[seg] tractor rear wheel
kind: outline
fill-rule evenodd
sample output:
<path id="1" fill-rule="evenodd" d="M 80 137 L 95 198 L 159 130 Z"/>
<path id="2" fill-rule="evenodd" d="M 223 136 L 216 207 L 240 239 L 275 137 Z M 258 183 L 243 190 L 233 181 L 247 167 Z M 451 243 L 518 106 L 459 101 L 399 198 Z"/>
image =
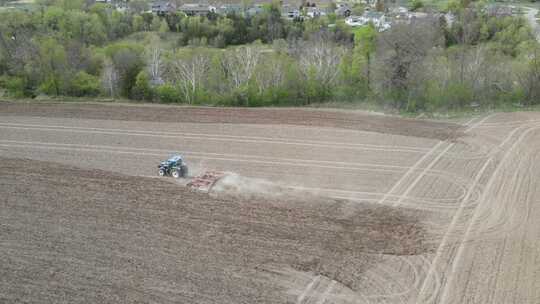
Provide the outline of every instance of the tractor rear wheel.
<path id="1" fill-rule="evenodd" d="M 172 176 L 175 178 L 179 178 L 181 176 L 181 172 L 177 169 L 175 169 L 174 171 L 173 169 Z"/>
<path id="2" fill-rule="evenodd" d="M 184 178 L 188 176 L 188 167 L 184 165 L 182 166 L 181 166 L 180 170 L 182 171 L 180 172 L 182 177 Z"/>

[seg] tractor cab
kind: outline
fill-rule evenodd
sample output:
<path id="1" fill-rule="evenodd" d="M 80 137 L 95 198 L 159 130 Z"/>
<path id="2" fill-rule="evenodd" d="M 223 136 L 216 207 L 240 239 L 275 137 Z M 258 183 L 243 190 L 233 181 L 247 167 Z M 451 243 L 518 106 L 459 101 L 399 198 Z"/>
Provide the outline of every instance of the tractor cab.
<path id="1" fill-rule="evenodd" d="M 167 159 L 167 160 L 162 162 L 161 164 L 168 166 L 174 166 L 178 164 L 182 164 L 183 163 L 183 159 L 181 155 L 174 155 Z"/>

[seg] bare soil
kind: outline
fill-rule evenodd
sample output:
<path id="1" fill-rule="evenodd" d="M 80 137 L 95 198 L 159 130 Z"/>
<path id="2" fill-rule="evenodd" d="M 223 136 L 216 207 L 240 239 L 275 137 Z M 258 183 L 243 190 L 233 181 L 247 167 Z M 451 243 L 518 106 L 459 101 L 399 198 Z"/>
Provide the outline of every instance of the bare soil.
<path id="1" fill-rule="evenodd" d="M 235 108 L 197 107 L 133 105 L 128 106 L 103 103 L 44 103 L 0 102 L 0 115 L 17 115 L 47 117 L 123 120 L 186 123 L 231 123 L 254 124 L 285 124 L 306 126 L 339 128 L 436 139 L 443 140 L 453 139 L 462 136 L 463 126 L 456 124 L 421 120 L 409 119 L 393 116 L 373 115 L 362 112 L 289 108 Z"/>
<path id="2" fill-rule="evenodd" d="M 390 207 L 327 200 L 305 201 L 277 201 L 229 199 L 216 199 L 204 194 L 196 193 L 162 179 L 127 176 L 98 170 L 86 170 L 59 164 L 26 159 L 0 158 L 0 302 L 51 303 L 67 302 L 72 303 L 283 303 L 294 302 L 295 297 L 283 290 L 283 272 L 308 272 L 322 275 L 354 289 L 363 272 L 376 264 L 377 254 L 400 255 L 416 255 L 430 250 L 424 229 L 414 212 Z"/>
<path id="3" fill-rule="evenodd" d="M 399 304 L 408 303 L 450 304 L 467 303 L 506 304 L 540 304 L 540 174 L 540 115 L 536 112 L 499 113 L 472 119 L 462 126 L 353 112 L 308 109 L 232 109 L 110 104 L 42 104 L 0 103 L 0 302 L 56 302 L 263 303 L 332 304 L 369 303 Z M 173 152 L 183 153 L 192 171 L 217 170 L 235 173 L 215 197 L 189 192 L 170 179 L 155 179 L 157 162 Z"/>

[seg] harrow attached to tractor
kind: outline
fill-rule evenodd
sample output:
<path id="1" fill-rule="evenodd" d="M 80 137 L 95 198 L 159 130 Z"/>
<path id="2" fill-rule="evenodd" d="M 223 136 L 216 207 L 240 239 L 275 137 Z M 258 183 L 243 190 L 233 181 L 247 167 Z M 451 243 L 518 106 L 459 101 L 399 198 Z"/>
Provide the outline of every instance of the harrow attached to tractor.
<path id="1" fill-rule="evenodd" d="M 225 176 L 225 172 L 213 171 L 208 171 L 192 179 L 187 185 L 191 189 L 203 192 L 209 193 L 214 185 L 222 178 Z"/>
<path id="2" fill-rule="evenodd" d="M 165 161 L 161 162 L 158 166 L 158 176 L 172 176 L 175 178 L 188 178 L 188 168 L 186 164 L 181 155 L 174 155 Z M 225 176 L 225 172 L 213 171 L 207 171 L 200 175 L 193 178 L 188 182 L 186 186 L 190 189 L 208 193 L 218 180 Z"/>

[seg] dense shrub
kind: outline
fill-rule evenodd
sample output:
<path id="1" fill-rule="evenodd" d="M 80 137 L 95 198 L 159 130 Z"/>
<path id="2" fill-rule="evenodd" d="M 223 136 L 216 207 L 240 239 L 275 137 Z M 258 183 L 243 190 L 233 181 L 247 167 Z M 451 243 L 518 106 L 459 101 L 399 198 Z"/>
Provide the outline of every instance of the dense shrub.
<path id="1" fill-rule="evenodd" d="M 71 83 L 69 91 L 70 95 L 81 97 L 84 96 L 89 96 L 93 97 L 99 95 L 101 88 L 99 78 L 93 75 L 91 75 L 83 71 L 81 71 L 76 74 Z"/>
<path id="2" fill-rule="evenodd" d="M 8 95 L 8 96 L 16 98 L 21 98 L 25 96 L 25 81 L 23 78 L 19 77 L 11 77 L 3 76 L 5 77 L 0 77 L 0 88 L 4 89 Z"/>
<path id="3" fill-rule="evenodd" d="M 153 90 L 150 84 L 150 80 L 147 72 L 145 71 L 140 71 L 136 78 L 135 85 L 133 88 L 132 95 L 133 99 L 151 101 L 153 97 Z"/>
<path id="4" fill-rule="evenodd" d="M 158 87 L 157 86 L 156 92 L 157 98 L 158 98 L 160 102 L 167 103 L 178 103 L 182 102 L 181 97 L 179 90 L 175 87 L 169 84 L 165 84 Z"/>

